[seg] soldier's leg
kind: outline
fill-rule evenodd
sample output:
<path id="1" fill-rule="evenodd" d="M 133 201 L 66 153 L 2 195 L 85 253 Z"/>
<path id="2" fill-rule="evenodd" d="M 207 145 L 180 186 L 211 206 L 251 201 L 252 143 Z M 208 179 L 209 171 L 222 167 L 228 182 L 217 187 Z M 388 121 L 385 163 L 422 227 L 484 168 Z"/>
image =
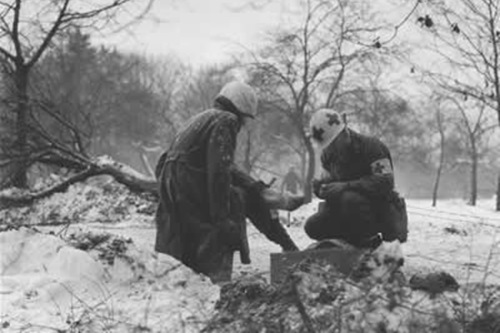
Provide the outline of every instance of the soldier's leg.
<path id="1" fill-rule="evenodd" d="M 346 236 L 346 240 L 355 245 L 360 243 L 377 235 L 378 230 L 377 221 L 377 212 L 373 202 L 368 198 L 360 193 L 355 191 L 346 191 L 341 194 L 340 199 L 339 213 L 342 224 L 343 232 Z"/>
<path id="2" fill-rule="evenodd" d="M 237 222 L 240 227 L 239 240 L 239 244 L 238 248 L 240 255 L 240 259 L 241 263 L 246 264 L 250 264 L 249 248 L 248 241 L 247 233 L 246 216 L 246 194 L 244 189 L 235 186 L 231 186 L 230 207 L 230 217 L 232 221 Z"/>
<path id="3" fill-rule="evenodd" d="M 342 238 L 345 236 L 342 231 L 339 224 L 338 204 L 334 202 L 321 202 L 316 213 L 310 216 L 306 221 L 304 228 L 307 235 L 314 240 L 320 240 L 336 238 Z"/>
<path id="4" fill-rule="evenodd" d="M 230 280 L 232 271 L 233 257 L 234 250 L 229 247 L 221 238 L 221 235 L 219 230 L 210 225 L 208 225 L 203 228 L 198 229 L 197 234 L 190 237 L 189 246 L 190 249 L 189 254 L 190 267 L 197 272 L 207 275 L 213 283 L 221 282 Z"/>
<path id="5" fill-rule="evenodd" d="M 234 251 L 219 242 L 219 246 L 214 246 L 212 251 L 209 253 L 203 253 L 198 256 L 194 270 L 200 273 L 207 275 L 213 283 L 225 282 L 231 279 Z"/>
<path id="6" fill-rule="evenodd" d="M 228 281 L 231 279 L 233 264 L 233 260 L 235 248 L 225 245 L 230 244 L 239 243 L 239 250 L 242 263 L 250 263 L 249 255 L 248 242 L 246 233 L 245 200 L 245 193 L 240 189 L 232 186 L 230 198 L 230 219 L 234 222 L 238 223 L 240 227 L 240 233 L 237 235 L 230 235 L 239 238 L 236 241 L 232 240 L 222 239 L 224 236 L 217 232 L 209 232 L 208 230 L 204 236 L 207 245 L 207 249 L 198 254 L 197 265 L 199 271 L 209 276 L 214 283 Z"/>

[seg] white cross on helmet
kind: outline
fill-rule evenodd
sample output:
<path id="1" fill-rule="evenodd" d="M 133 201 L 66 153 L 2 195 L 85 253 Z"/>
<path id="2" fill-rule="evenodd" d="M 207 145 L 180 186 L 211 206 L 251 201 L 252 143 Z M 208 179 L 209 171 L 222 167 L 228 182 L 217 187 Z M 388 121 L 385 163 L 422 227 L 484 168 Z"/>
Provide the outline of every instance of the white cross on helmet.
<path id="1" fill-rule="evenodd" d="M 332 109 L 328 109 L 324 108 L 316 111 L 312 116 L 310 122 L 310 132 L 313 143 L 321 150 L 327 147 L 342 131 L 346 126 L 342 116 L 340 113 Z"/>

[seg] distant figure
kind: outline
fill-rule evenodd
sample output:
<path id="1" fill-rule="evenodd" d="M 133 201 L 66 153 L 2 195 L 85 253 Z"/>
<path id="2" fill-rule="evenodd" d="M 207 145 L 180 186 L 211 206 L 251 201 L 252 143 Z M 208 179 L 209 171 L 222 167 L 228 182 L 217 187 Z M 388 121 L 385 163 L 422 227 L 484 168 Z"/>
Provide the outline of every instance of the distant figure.
<path id="1" fill-rule="evenodd" d="M 247 120 L 255 117 L 258 100 L 253 88 L 241 82 L 232 82 L 225 85 L 215 100 L 214 107 L 192 117 L 178 133 L 170 148 L 161 156 L 156 168 L 156 174 L 159 184 L 159 203 L 156 215 L 157 232 L 155 250 L 173 256 L 197 272 L 205 274 L 215 282 L 228 280 L 231 276 L 234 251 L 239 251 L 242 263 L 250 263 L 246 226 L 246 217 L 268 238 L 281 246 L 284 251 L 292 251 L 298 249 L 282 225 L 272 214 L 272 209 L 294 210 L 303 203 L 303 197 L 284 196 L 270 190 L 266 184 L 252 178 L 235 167 L 234 162 L 234 153 L 238 133 Z"/>
<path id="2" fill-rule="evenodd" d="M 286 191 L 292 194 L 296 194 L 298 193 L 298 189 L 301 189 L 302 185 L 301 179 L 299 177 L 295 171 L 295 169 L 292 165 L 289 169 L 289 170 L 285 176 L 284 176 L 281 187 L 281 192 Z"/>
<path id="3" fill-rule="evenodd" d="M 305 230 L 308 236 L 316 240 L 332 238 L 342 239 L 357 247 L 376 247 L 381 241 L 380 234 L 384 240 L 391 241 L 397 239 L 402 242 L 406 241 L 407 233 L 407 220 L 405 202 L 394 189 L 393 162 L 389 151 L 385 144 L 378 139 L 360 134 L 349 128 L 340 114 L 332 109 L 320 109 L 313 114 L 310 125 L 313 142 L 319 150 L 323 172 L 322 179 L 313 181 L 313 189 L 317 197 L 325 201 L 321 203 L 319 211 L 306 221 Z"/>

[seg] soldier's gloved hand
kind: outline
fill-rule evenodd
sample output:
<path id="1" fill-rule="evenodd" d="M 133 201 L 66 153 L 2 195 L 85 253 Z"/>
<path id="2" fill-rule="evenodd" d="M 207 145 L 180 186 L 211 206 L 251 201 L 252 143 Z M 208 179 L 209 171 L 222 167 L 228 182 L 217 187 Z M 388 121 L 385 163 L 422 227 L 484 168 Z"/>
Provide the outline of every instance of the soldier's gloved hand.
<path id="1" fill-rule="evenodd" d="M 241 230 L 240 231 L 241 226 L 238 223 L 228 219 L 222 223 L 220 227 L 220 231 L 221 241 L 225 243 L 232 250 L 239 250 L 241 246 L 241 238 L 240 240 Z"/>
<path id="2" fill-rule="evenodd" d="M 346 189 L 346 183 L 344 182 L 332 182 L 325 184 L 321 185 L 317 195 L 319 199 L 325 199 L 333 197 L 338 195 L 343 191 Z"/>

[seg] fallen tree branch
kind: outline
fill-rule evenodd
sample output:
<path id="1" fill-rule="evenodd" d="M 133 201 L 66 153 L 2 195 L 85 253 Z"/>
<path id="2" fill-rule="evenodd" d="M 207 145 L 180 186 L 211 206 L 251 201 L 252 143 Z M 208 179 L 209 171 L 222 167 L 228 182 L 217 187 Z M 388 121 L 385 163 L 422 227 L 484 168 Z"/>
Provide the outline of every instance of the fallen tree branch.
<path id="1" fill-rule="evenodd" d="M 119 163 L 111 160 L 109 164 L 102 164 L 98 166 L 99 174 L 104 174 L 112 176 L 116 181 L 128 187 L 132 192 L 141 193 L 145 192 L 148 193 L 157 194 L 157 182 L 155 178 L 146 176 L 136 171 L 130 167 L 124 164 Z"/>
<path id="2" fill-rule="evenodd" d="M 102 175 L 107 175 L 111 176 L 118 182 L 124 185 L 133 192 L 138 193 L 146 193 L 157 194 L 157 184 L 156 179 L 144 175 L 136 171 L 130 167 L 121 163 L 115 161 L 108 157 L 101 157 L 91 164 L 87 166 L 84 170 L 72 176 L 61 182 L 41 191 L 33 193 L 27 192 L 18 193 L 7 190 L 0 193 L 0 209 L 15 206 L 29 205 L 35 201 L 49 196 L 55 193 L 67 191 L 68 187 L 76 183 L 84 181 L 91 177 Z"/>
<path id="3" fill-rule="evenodd" d="M 51 195 L 58 192 L 62 192 L 66 191 L 69 186 L 78 182 L 85 180 L 91 176 L 96 175 L 94 170 L 91 167 L 71 177 L 66 180 L 47 189 L 36 193 L 25 193 L 21 194 L 11 193 L 0 193 L 0 207 L 17 206 L 22 205 L 26 205 L 30 204 L 34 201 Z"/>
<path id="4" fill-rule="evenodd" d="M 305 328 L 308 333 L 315 333 L 316 331 L 314 328 L 313 322 L 311 318 L 307 313 L 306 307 L 305 306 L 301 299 L 300 294 L 298 290 L 297 281 L 293 281 L 293 290 L 298 311 L 303 321 Z"/>

